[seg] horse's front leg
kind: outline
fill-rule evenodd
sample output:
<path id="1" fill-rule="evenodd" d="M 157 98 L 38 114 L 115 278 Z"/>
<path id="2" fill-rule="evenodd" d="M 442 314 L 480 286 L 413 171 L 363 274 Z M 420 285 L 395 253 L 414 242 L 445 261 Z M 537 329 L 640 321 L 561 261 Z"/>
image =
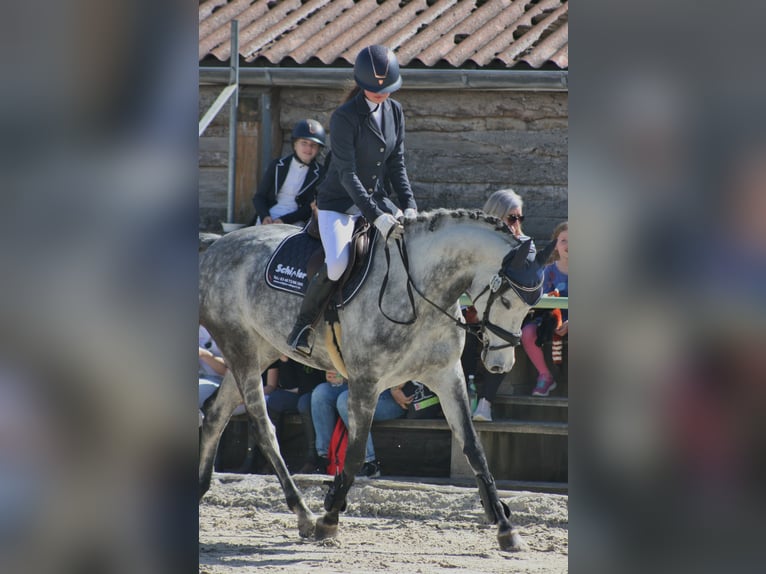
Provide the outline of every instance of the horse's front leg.
<path id="1" fill-rule="evenodd" d="M 274 470 L 280 482 L 286 498 L 287 505 L 298 517 L 299 535 L 307 538 L 313 534 L 315 516 L 308 507 L 293 480 L 280 453 L 275 430 L 268 416 L 266 407 L 260 370 L 256 368 L 252 368 L 246 371 L 241 388 L 246 408 L 256 430 L 257 445 Z"/>
<path id="2" fill-rule="evenodd" d="M 318 519 L 316 526 L 316 538 L 321 539 L 335 536 L 337 532 L 339 519 L 339 513 L 345 511 L 347 504 L 347 494 L 364 462 L 367 438 L 369 433 L 377 401 L 377 396 L 373 382 L 357 381 L 349 384 L 348 403 L 348 443 L 343 471 L 336 476 L 325 497 L 324 506 L 326 513 Z"/>
<path id="3" fill-rule="evenodd" d="M 494 479 L 489 470 L 483 447 L 475 430 L 471 417 L 466 387 L 459 362 L 454 369 L 444 374 L 442 379 L 432 385 L 424 381 L 439 397 L 445 417 L 458 444 L 462 445 L 462 450 L 475 474 L 483 507 L 488 520 L 492 523 L 498 524 L 497 536 L 501 549 L 513 551 L 523 550 L 524 546 L 521 536 L 512 526 L 510 520 L 510 508 L 499 499 Z"/>

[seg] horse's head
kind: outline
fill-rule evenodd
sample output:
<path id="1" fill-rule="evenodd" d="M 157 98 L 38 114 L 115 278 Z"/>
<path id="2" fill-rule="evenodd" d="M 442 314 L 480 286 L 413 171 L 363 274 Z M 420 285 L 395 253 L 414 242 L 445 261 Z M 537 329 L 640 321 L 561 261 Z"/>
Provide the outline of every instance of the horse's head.
<path id="1" fill-rule="evenodd" d="M 489 284 L 474 302 L 480 315 L 484 346 L 482 354 L 482 359 L 488 371 L 494 373 L 507 372 L 513 367 L 515 360 L 514 347 L 520 343 L 522 322 L 531 307 L 538 303 L 542 295 L 544 265 L 554 246 L 555 241 L 538 254 L 530 237 L 523 241 L 517 242 L 503 259 L 500 269 L 492 278 Z"/>

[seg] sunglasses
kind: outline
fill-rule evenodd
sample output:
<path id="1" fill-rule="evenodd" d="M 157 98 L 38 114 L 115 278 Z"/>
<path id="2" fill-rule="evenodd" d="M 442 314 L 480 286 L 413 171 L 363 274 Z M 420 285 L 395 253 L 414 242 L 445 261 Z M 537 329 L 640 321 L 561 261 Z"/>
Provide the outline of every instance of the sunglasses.
<path id="1" fill-rule="evenodd" d="M 506 220 L 510 223 L 523 222 L 525 218 L 525 216 L 521 215 L 522 216 L 512 215 L 507 215 Z"/>

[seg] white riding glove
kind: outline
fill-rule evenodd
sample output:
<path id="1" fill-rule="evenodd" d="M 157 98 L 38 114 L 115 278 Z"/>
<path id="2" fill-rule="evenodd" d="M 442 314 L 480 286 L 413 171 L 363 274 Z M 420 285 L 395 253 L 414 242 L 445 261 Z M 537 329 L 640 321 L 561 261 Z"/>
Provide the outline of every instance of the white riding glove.
<path id="1" fill-rule="evenodd" d="M 417 214 L 417 210 L 414 208 L 406 208 L 404 212 L 404 217 L 405 219 L 416 218 Z"/>
<path id="2" fill-rule="evenodd" d="M 388 213 L 383 213 L 374 220 L 374 225 L 381 233 L 387 241 L 390 237 L 396 239 L 401 238 L 404 230 L 402 225 L 398 222 L 394 216 Z"/>

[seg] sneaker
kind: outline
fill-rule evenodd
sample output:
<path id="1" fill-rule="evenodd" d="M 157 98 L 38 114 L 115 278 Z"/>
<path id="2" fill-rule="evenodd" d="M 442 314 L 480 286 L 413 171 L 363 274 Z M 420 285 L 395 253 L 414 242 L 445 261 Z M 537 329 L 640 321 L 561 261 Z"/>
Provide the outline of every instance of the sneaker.
<path id="1" fill-rule="evenodd" d="M 376 459 L 375 461 L 365 462 L 363 466 L 357 475 L 357 477 L 362 477 L 375 478 L 381 475 L 379 463 Z"/>
<path id="2" fill-rule="evenodd" d="M 491 408 L 491 403 L 487 400 L 485 398 L 481 398 L 479 401 L 475 411 L 474 412 L 472 418 L 475 421 L 481 421 L 490 422 L 492 421 Z"/>
<path id="3" fill-rule="evenodd" d="M 555 390 L 557 385 L 553 378 L 547 379 L 543 376 L 538 377 L 536 385 L 531 395 L 534 396 L 547 397 L 551 391 Z"/>

